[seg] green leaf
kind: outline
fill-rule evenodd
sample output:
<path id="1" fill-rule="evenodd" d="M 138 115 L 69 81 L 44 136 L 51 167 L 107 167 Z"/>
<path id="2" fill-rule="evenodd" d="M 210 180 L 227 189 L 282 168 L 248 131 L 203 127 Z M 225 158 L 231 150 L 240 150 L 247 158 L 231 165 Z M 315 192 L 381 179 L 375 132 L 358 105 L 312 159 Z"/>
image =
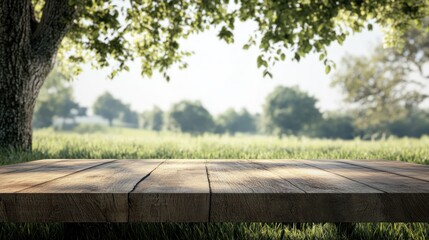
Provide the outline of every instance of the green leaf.
<path id="1" fill-rule="evenodd" d="M 264 79 L 267 75 L 268 76 L 272 79 L 273 76 L 272 75 L 268 70 L 264 70 L 263 75 Z"/>
<path id="2" fill-rule="evenodd" d="M 294 51 L 288 58 L 298 61 L 312 51 L 327 55 L 326 49 L 333 41 L 343 42 L 349 30 L 359 31 L 375 28 L 372 24 L 376 23 L 390 28 L 385 41 L 391 46 L 401 42 L 400 34 L 409 23 L 416 21 L 427 14 L 427 0 L 411 0 L 389 1 L 388 5 L 380 1 L 342 1 L 320 0 L 281 1 L 267 0 L 250 0 L 246 1 L 232 0 L 165 1 L 141 0 L 130 1 L 130 4 L 119 4 L 115 1 L 85 0 L 67 0 L 71 6 L 78 8 L 79 13 L 73 21 L 73 25 L 59 51 L 61 62 L 67 62 L 72 69 L 86 61 L 97 67 L 117 66 L 121 62 L 128 62 L 139 56 L 146 64 L 143 72 L 148 77 L 152 71 L 165 72 L 173 65 L 180 64 L 187 55 L 181 53 L 181 47 L 178 43 L 192 34 L 201 32 L 218 26 L 218 38 L 228 43 L 234 43 L 234 24 L 236 20 L 255 22 L 257 27 L 242 49 L 248 49 L 252 46 L 259 46 L 260 54 L 265 58 L 257 61 L 260 67 L 273 64 L 278 60 L 273 56 L 273 61 L 266 61 L 271 55 L 276 55 L 279 60 L 285 60 L 284 52 Z M 37 20 L 41 20 L 43 4 L 48 1 L 32 0 Z M 75 61 L 66 61 L 72 51 Z M 326 57 L 319 56 L 322 62 Z M 231 8 L 230 4 L 239 6 Z M 118 71 L 126 71 L 124 67 Z M 347 29 L 341 28 L 348 25 Z"/>
<path id="3" fill-rule="evenodd" d="M 262 56 L 258 56 L 257 61 L 257 66 L 259 69 L 262 65 L 263 66 L 267 68 L 268 66 L 268 64 L 266 60 L 264 60 Z"/>
<path id="4" fill-rule="evenodd" d="M 233 33 L 224 26 L 223 26 L 221 30 L 218 35 L 218 37 L 228 43 L 233 43 L 234 41 Z"/>
<path id="5" fill-rule="evenodd" d="M 297 59 L 295 60 L 299 62 L 301 58 L 299 54 L 297 53 L 296 52 L 294 58 Z"/>
<path id="6" fill-rule="evenodd" d="M 325 73 L 328 74 L 329 74 L 331 70 L 331 65 L 330 67 L 329 65 L 325 67 Z"/>

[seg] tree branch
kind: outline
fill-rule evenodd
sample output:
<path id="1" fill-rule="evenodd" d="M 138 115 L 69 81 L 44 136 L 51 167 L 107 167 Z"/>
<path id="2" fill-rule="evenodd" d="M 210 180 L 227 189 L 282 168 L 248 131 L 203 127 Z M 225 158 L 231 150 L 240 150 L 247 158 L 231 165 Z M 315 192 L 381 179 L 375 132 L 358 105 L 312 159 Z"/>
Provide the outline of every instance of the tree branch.
<path id="1" fill-rule="evenodd" d="M 76 14 L 76 11 L 74 7 L 69 5 L 68 0 L 46 0 L 42 13 L 42 17 L 40 22 L 34 32 L 31 38 L 31 42 L 33 53 L 38 58 L 42 58 L 46 60 L 51 60 L 55 55 L 58 49 L 61 42 L 69 29 Z"/>

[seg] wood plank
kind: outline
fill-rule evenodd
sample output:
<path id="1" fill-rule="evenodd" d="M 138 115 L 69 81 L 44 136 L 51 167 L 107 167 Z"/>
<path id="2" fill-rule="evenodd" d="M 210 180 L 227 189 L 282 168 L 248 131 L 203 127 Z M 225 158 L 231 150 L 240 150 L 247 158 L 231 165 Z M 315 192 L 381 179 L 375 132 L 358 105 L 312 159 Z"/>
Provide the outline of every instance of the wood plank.
<path id="1" fill-rule="evenodd" d="M 210 221 L 217 222 L 231 221 L 234 222 L 240 221 L 241 222 L 262 221 L 266 222 L 287 221 L 291 219 L 296 219 L 296 214 L 302 210 L 300 202 L 295 202 L 297 196 L 304 195 L 303 191 L 256 164 L 241 160 L 209 160 L 207 165 L 208 169 L 208 175 L 212 193 L 211 194 Z"/>
<path id="2" fill-rule="evenodd" d="M 130 221 L 157 222 L 208 222 L 210 193 L 208 180 L 206 170 L 206 160 L 187 160 L 179 159 L 177 160 L 168 160 L 143 181 L 138 184 L 134 190 L 130 194 Z"/>
<path id="3" fill-rule="evenodd" d="M 42 160 L 38 160 L 21 163 L 6 165 L 0 166 L 0 174 L 11 172 L 21 171 L 25 171 L 42 167 L 51 164 L 55 162 L 66 161 L 68 161 L 68 159 L 44 159 Z"/>
<path id="4" fill-rule="evenodd" d="M 147 175 L 160 164 L 164 160 L 116 160 L 79 172 L 20 191 L 19 193 L 10 195 L 9 198 L 0 195 L 3 205 L 3 211 L 0 211 L 0 220 L 7 221 L 24 222 L 53 222 L 57 221 L 68 222 L 128 222 L 128 194 L 140 180 Z"/>
<path id="5" fill-rule="evenodd" d="M 96 166 L 100 164 L 104 164 L 114 160 L 106 160 L 86 159 L 84 160 L 71 160 L 54 162 L 54 163 L 40 167 L 31 169 L 23 169 L 23 171 L 17 171 L 4 173 L 0 175 L 0 193 L 12 193 L 17 192 L 30 187 L 50 181 L 73 173 L 79 171 Z"/>
<path id="6" fill-rule="evenodd" d="M 408 222 L 425 222 L 429 221 L 429 189 L 429 183 L 424 181 L 406 177 L 386 172 L 370 169 L 333 160 L 299 160 L 312 166 L 328 171 L 364 184 L 384 192 L 383 194 L 379 194 L 380 202 L 379 208 L 382 210 L 381 220 L 376 218 L 371 221 Z"/>
<path id="7" fill-rule="evenodd" d="M 376 160 L 341 160 L 341 162 L 356 165 L 373 169 L 383 171 L 394 173 L 400 175 L 422 180 L 429 182 L 429 165 L 427 165 L 405 162 L 398 161 Z"/>
<path id="8" fill-rule="evenodd" d="M 29 188 L 20 192 L 27 193 L 36 193 L 40 192 L 49 193 L 127 193 L 133 190 L 136 184 L 165 160 L 161 159 L 155 159 L 137 160 L 125 159 L 114 161 L 59 179 Z"/>
<path id="9" fill-rule="evenodd" d="M 319 169 L 295 160 L 251 160 L 251 162 L 262 165 L 267 170 L 288 181 L 302 190 L 307 193 L 382 193 L 381 191 L 332 173 Z"/>
<path id="10" fill-rule="evenodd" d="M 370 186 L 381 191 L 388 193 L 429 193 L 429 183 L 424 181 L 397 175 L 388 172 L 380 171 L 359 166 L 344 163 L 340 161 L 330 160 L 300 160 L 303 162 L 310 165 L 336 174 Z"/>
<path id="11" fill-rule="evenodd" d="M 21 169 L 18 165 L 0 170 L 0 222 L 133 222 L 137 221 L 154 222 L 218 222 L 222 221 L 235 222 L 379 222 L 429 222 L 429 182 L 423 179 L 427 166 L 397 163 L 387 164 L 383 161 L 362 162 L 363 166 L 358 162 L 323 160 L 193 160 L 177 159 L 179 160 L 54 160 L 43 160 L 37 163 L 24 163 Z"/>
<path id="12" fill-rule="evenodd" d="M 385 191 L 378 191 L 366 184 L 364 184 L 345 178 L 350 176 L 361 175 L 361 168 L 357 167 L 350 169 L 350 172 L 342 174 L 341 172 L 330 173 L 306 164 L 300 160 L 289 161 L 285 160 L 251 160 L 254 162 L 261 164 L 268 170 L 289 181 L 307 193 L 316 194 L 317 198 L 313 205 L 318 207 L 313 209 L 311 207 L 307 210 L 315 215 L 324 216 L 326 221 L 335 222 L 390 221 L 394 218 L 395 219 L 405 218 L 412 219 L 407 215 L 410 210 L 400 213 L 395 215 L 384 205 L 388 204 L 392 206 L 399 203 L 396 196 L 381 194 Z M 425 197 L 417 194 L 412 196 L 407 195 L 404 197 L 418 198 L 414 201 L 422 203 Z M 328 163 L 323 161 L 314 161 L 310 162 L 323 169 L 324 168 L 320 166 Z M 381 181 L 387 184 L 391 184 L 391 179 L 387 178 L 380 178 Z M 411 208 L 423 210 L 427 208 L 423 206 Z M 325 193 L 333 193 L 327 195 L 330 197 L 319 197 Z M 424 218 L 424 213 L 419 215 Z M 366 180 L 366 174 L 362 176 Z M 337 162 L 332 162 L 336 164 L 342 164 Z M 370 169 L 370 173 L 374 174 Z M 414 204 L 413 201 L 410 205 Z"/>
<path id="13" fill-rule="evenodd" d="M 213 192 L 211 212 L 212 221 L 242 221 L 315 222 L 344 222 L 367 221 L 371 219 L 383 219 L 383 213 L 380 209 L 380 200 L 378 195 L 383 192 L 328 172 L 295 161 L 279 160 L 250 160 L 256 165 L 248 164 L 243 168 L 250 168 L 257 171 L 256 173 L 245 170 L 233 171 L 244 167 L 236 167 L 224 168 L 228 164 L 223 163 L 214 171 L 209 163 L 209 174 Z M 288 182 L 302 191 L 289 191 L 281 185 Z M 222 182 L 219 189 L 218 181 Z M 283 180 L 280 184 L 275 182 Z M 262 173 L 259 177 L 252 178 Z"/>

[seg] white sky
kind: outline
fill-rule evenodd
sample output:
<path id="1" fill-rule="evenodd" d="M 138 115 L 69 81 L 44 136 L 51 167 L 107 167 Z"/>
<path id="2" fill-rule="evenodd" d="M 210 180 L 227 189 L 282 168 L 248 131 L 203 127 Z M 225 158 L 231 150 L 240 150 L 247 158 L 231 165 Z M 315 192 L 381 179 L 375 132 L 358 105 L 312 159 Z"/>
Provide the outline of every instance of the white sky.
<path id="1" fill-rule="evenodd" d="M 172 104 L 181 100 L 200 100 L 207 109 L 213 114 L 218 114 L 231 107 L 238 109 L 245 107 L 252 113 L 261 112 L 265 98 L 277 85 L 292 86 L 297 85 L 302 89 L 319 99 L 318 106 L 322 111 L 340 109 L 342 105 L 342 96 L 338 89 L 330 88 L 330 77 L 335 70 L 334 68 L 329 75 L 325 75 L 324 64 L 318 60 L 318 55 L 309 55 L 298 63 L 287 58 L 285 62 L 280 62 L 272 69 L 273 79 L 262 77 L 262 70 L 257 68 L 256 59 L 259 53 L 257 47 L 246 50 L 241 49 L 253 29 L 251 24 L 244 23 L 236 26 L 235 35 L 235 43 L 230 45 L 217 39 L 217 31 L 211 30 L 188 38 L 182 45 L 183 49 L 194 51 L 195 54 L 187 58 L 188 68 L 183 70 L 175 69 L 170 70 L 171 81 L 167 83 L 160 75 L 155 75 L 150 79 L 141 77 L 140 64 L 138 60 L 130 66 L 130 72 L 120 73 L 114 80 L 107 80 L 107 70 L 93 70 L 89 67 L 85 68 L 83 72 L 73 84 L 76 100 L 82 105 L 90 108 L 97 97 L 106 91 L 111 92 L 114 96 L 131 105 L 132 109 L 140 112 L 151 109 L 155 104 L 166 111 Z M 342 58 L 346 53 L 357 54 L 365 54 L 384 37 L 379 27 L 370 32 L 367 31 L 349 36 L 342 46 L 335 44 L 329 47 L 329 57 L 340 67 Z"/>

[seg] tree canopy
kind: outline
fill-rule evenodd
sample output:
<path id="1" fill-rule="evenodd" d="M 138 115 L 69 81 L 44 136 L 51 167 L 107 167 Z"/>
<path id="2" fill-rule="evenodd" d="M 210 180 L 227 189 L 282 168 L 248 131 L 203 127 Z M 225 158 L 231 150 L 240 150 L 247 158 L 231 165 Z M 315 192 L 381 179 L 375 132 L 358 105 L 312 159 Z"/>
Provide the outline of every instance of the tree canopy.
<path id="1" fill-rule="evenodd" d="M 167 115 L 168 128 L 172 130 L 178 130 L 182 132 L 189 133 L 196 135 L 206 132 L 212 131 L 214 127 L 214 123 L 213 119 L 211 115 L 202 105 L 199 101 L 191 102 L 193 101 L 181 101 L 181 102 L 174 104 L 170 110 Z"/>
<path id="2" fill-rule="evenodd" d="M 124 112 L 125 107 L 123 103 L 118 99 L 117 99 L 109 93 L 105 91 L 105 93 L 98 97 L 94 103 L 93 107 L 94 113 L 101 116 L 109 121 L 109 125 L 112 126 L 113 124 L 113 120 L 119 117 L 122 112 Z"/>
<path id="3" fill-rule="evenodd" d="M 398 43 L 398 38 L 409 25 L 419 25 L 419 20 L 428 14 L 427 0 L 386 0 L 382 1 L 362 0 L 345 1 L 315 0 L 276 1 L 240 0 L 231 1 L 227 0 L 175 0 L 163 1 L 145 0 L 131 1 L 71 0 L 67 2 L 74 11 L 71 27 L 65 39 L 61 53 L 62 59 L 77 63 L 90 62 L 97 67 L 113 66 L 112 77 L 119 71 L 128 69 L 127 62 L 137 57 L 141 59 L 143 75 L 151 76 L 154 70 L 161 71 L 168 80 L 167 69 L 175 63 L 182 67 L 187 66 L 182 57 L 188 56 L 190 52 L 180 48 L 180 39 L 186 38 L 190 35 L 214 27 L 219 30 L 218 37 L 228 43 L 234 42 L 234 29 L 237 21 L 247 21 L 254 22 L 256 26 L 255 34 L 250 36 L 248 42 L 242 47 L 246 49 L 254 45 L 258 47 L 261 53 L 257 60 L 258 67 L 264 67 L 264 75 L 271 75 L 268 68 L 277 61 L 288 58 L 298 61 L 310 52 L 320 53 L 320 59 L 326 66 L 326 71 L 329 72 L 333 63 L 329 60 L 326 47 L 334 41 L 342 43 L 350 33 L 373 28 L 372 23 L 377 23 L 389 30 L 386 41 L 390 45 Z M 33 0 L 36 5 L 36 18 L 42 19 L 47 12 L 41 11 L 44 2 L 49 3 L 49 0 Z"/>
<path id="4" fill-rule="evenodd" d="M 314 124 L 309 130 L 310 136 L 321 138 L 340 139 L 352 139 L 358 136 L 358 133 L 354 125 L 353 117 L 347 115 L 343 113 L 330 112 L 324 115 L 324 117 Z"/>
<path id="5" fill-rule="evenodd" d="M 321 114 L 315 105 L 316 105 L 317 100 L 295 87 L 293 88 L 283 87 L 279 86 L 271 93 L 266 97 L 266 101 L 264 107 L 264 114 L 268 124 L 270 125 L 269 129 L 277 132 L 280 136 L 284 134 L 296 134 L 305 127 L 321 119 Z"/>
<path id="6" fill-rule="evenodd" d="M 216 118 L 216 122 L 217 126 L 216 133 L 222 133 L 226 132 L 233 136 L 236 132 L 250 133 L 255 133 L 257 129 L 255 117 L 250 114 L 246 109 L 242 109 L 239 113 L 233 109 L 228 109 Z"/>
<path id="7" fill-rule="evenodd" d="M 343 58 L 341 68 L 334 74 L 332 85 L 340 88 L 345 96 L 345 101 L 352 104 L 352 107 L 357 111 L 356 116 L 356 122 L 359 127 L 365 128 L 384 125 L 406 117 L 426 99 L 429 95 L 424 89 L 427 85 L 427 77 L 423 67 L 429 60 L 427 53 L 429 53 L 429 33 L 425 31 L 420 31 L 416 29 L 412 29 L 403 35 L 405 44 L 402 52 L 395 49 L 384 49 L 381 45 L 372 50 L 370 54 L 359 56 L 347 56 Z"/>
<path id="8" fill-rule="evenodd" d="M 333 62 L 329 60 L 326 48 L 333 42 L 342 43 L 350 32 L 358 32 L 365 28 L 372 29 L 372 23 L 379 24 L 388 31 L 386 44 L 393 45 L 400 42 L 400 37 L 410 26 L 423 27 L 421 19 L 429 14 L 427 0 L 298 0 L 290 1 L 268 0 L 169 0 L 165 1 L 153 0 L 3 0 L 0 8 L 0 147 L 31 150 L 32 142 L 31 124 L 35 103 L 41 87 L 53 67 L 57 56 L 61 61 L 61 66 L 73 70 L 71 76 L 78 72 L 83 63 L 90 63 L 96 67 L 110 67 L 112 78 L 119 71 L 130 69 L 128 64 L 137 57 L 141 60 L 142 75 L 151 76 L 154 71 L 160 71 L 168 81 L 169 77 L 167 71 L 173 65 L 187 67 L 184 58 L 191 52 L 180 47 L 181 39 L 213 27 L 219 30 L 218 37 L 228 43 L 234 42 L 234 29 L 237 21 L 253 22 L 257 28 L 243 48 L 255 46 L 259 48 L 261 54 L 256 59 L 258 67 L 263 68 L 264 76 L 271 76 L 269 69 L 274 63 L 287 59 L 293 59 L 298 61 L 309 53 L 318 53 L 320 59 L 326 66 L 326 73 L 331 70 Z"/>
<path id="9" fill-rule="evenodd" d="M 119 118 L 124 125 L 128 127 L 134 128 L 138 128 L 139 126 L 139 115 L 137 112 L 133 111 L 129 105 L 124 105 L 122 110 L 119 116 Z"/>
<path id="10" fill-rule="evenodd" d="M 142 120 L 142 127 L 146 129 L 157 131 L 161 131 L 163 127 L 164 123 L 164 113 L 159 107 L 155 106 L 154 106 L 152 110 L 144 112 L 141 116 Z"/>

